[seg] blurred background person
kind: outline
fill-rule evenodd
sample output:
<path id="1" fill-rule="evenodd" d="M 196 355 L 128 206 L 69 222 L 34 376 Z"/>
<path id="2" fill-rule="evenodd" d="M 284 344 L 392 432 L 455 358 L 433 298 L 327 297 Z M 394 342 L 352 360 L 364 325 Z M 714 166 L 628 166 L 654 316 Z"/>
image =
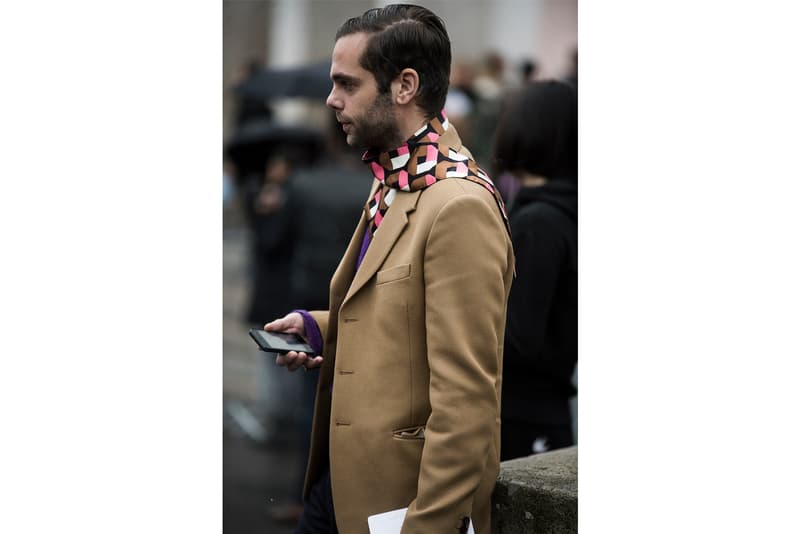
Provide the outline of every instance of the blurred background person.
<path id="1" fill-rule="evenodd" d="M 508 86 L 505 74 L 505 61 L 499 52 L 492 50 L 485 53 L 479 74 L 473 79 L 472 88 L 476 97 L 473 124 L 471 135 L 473 143 L 470 147 L 477 163 L 487 169 L 491 160 L 491 151 L 492 141 L 502 105 L 505 99 Z"/>
<path id="2" fill-rule="evenodd" d="M 245 177 L 242 189 L 246 214 L 251 230 L 251 265 L 252 287 L 246 322 L 253 325 L 261 325 L 276 313 L 283 313 L 291 303 L 290 285 L 286 282 L 290 277 L 290 269 L 295 241 L 296 227 L 293 223 L 293 206 L 288 191 L 290 181 L 297 169 L 313 165 L 319 155 L 319 140 L 312 137 L 291 139 L 286 129 L 278 129 L 267 137 L 268 141 L 261 145 L 257 144 L 255 149 L 260 150 L 267 160 L 261 172 L 252 172 Z"/>
<path id="3" fill-rule="evenodd" d="M 289 193 L 292 198 L 295 233 L 295 245 L 290 278 L 294 306 L 303 309 L 326 309 L 328 305 L 330 280 L 348 244 L 353 231 L 354 221 L 358 219 L 364 203 L 364 192 L 371 182 L 372 177 L 361 160 L 362 151 L 351 147 L 346 142 L 346 135 L 331 111 L 329 115 L 325 138 L 325 151 L 320 161 L 313 166 L 302 169 L 296 173 L 289 188 Z M 312 221 L 324 220 L 327 224 L 307 224 Z"/>
<path id="4" fill-rule="evenodd" d="M 293 163 L 282 153 L 271 158 L 266 165 L 263 182 L 252 200 L 253 250 L 252 265 L 253 283 L 247 321 L 252 324 L 258 324 L 262 318 L 286 307 L 290 301 L 290 293 L 288 285 L 283 282 L 289 277 L 291 260 L 294 244 L 294 229 L 291 223 L 292 211 L 286 191 L 289 179 L 293 171 Z"/>
<path id="5" fill-rule="evenodd" d="M 228 141 L 225 151 L 226 166 L 233 180 L 250 242 L 250 272 L 252 288 L 244 320 L 249 325 L 260 325 L 278 310 L 284 310 L 290 301 L 288 278 L 294 240 L 291 213 L 287 191 L 292 175 L 296 170 L 314 165 L 319 158 L 323 144 L 322 134 L 313 128 L 300 125 L 292 126 L 278 124 L 270 114 L 255 113 L 237 125 L 234 136 Z M 251 95 L 242 97 L 254 102 L 264 100 Z M 246 79 L 253 79 L 258 73 L 254 72 Z"/>
<path id="6" fill-rule="evenodd" d="M 498 51 L 491 50 L 486 53 L 484 58 L 481 73 L 473 80 L 473 86 L 480 99 L 492 101 L 498 100 L 502 98 L 506 89 L 505 68 L 505 61 L 502 55 Z"/>
<path id="7" fill-rule="evenodd" d="M 521 185 L 509 210 L 517 273 L 509 298 L 503 370 L 501 461 L 574 445 L 569 399 L 577 393 L 572 381 L 577 361 L 577 98 L 575 88 L 561 81 L 534 82 L 512 98 L 500 117 L 494 148 L 496 171 L 507 171 L 518 177 Z"/>
<path id="8" fill-rule="evenodd" d="M 258 364 L 249 371 L 248 381 L 253 384 L 253 403 L 248 405 L 235 398 L 226 400 L 226 407 L 251 441 L 261 446 L 279 443 L 289 435 L 284 429 L 298 425 L 300 418 L 301 381 L 275 377 L 273 366 L 265 363 L 265 357 L 249 340 L 245 331 L 252 326 L 261 326 L 267 318 L 286 311 L 293 299 L 289 282 L 297 228 L 294 219 L 293 196 L 288 192 L 295 172 L 314 165 L 318 161 L 323 147 L 323 134 L 312 126 L 280 124 L 271 112 L 269 94 L 238 90 L 244 85 L 257 83 L 267 70 L 252 61 L 244 69 L 236 72 L 229 93 L 237 98 L 237 119 L 234 132 L 226 144 L 224 152 L 226 174 L 233 184 L 233 198 L 229 197 L 224 222 L 229 229 L 227 242 L 233 241 L 232 235 L 245 244 L 242 274 L 247 283 L 238 292 L 236 318 L 244 331 L 242 337 L 248 360 Z M 230 285 L 226 284 L 225 296 L 229 294 Z M 235 352 L 226 347 L 228 355 Z"/>
<path id="9" fill-rule="evenodd" d="M 473 87 L 474 69 L 470 62 L 464 60 L 454 61 L 451 67 L 448 92 L 445 104 L 445 112 L 448 119 L 457 129 L 463 142 L 466 146 L 472 146 L 472 133 L 476 110 L 477 95 Z"/>

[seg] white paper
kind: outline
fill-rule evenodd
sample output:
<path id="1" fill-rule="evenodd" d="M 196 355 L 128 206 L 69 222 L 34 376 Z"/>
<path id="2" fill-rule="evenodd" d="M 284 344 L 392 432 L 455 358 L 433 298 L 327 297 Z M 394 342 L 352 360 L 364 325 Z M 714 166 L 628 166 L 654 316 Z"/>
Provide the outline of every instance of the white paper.
<path id="1" fill-rule="evenodd" d="M 370 534 L 399 534 L 408 508 L 394 510 L 374 515 L 368 517 L 368 523 Z M 468 528 L 468 534 L 475 534 L 471 521 Z"/>

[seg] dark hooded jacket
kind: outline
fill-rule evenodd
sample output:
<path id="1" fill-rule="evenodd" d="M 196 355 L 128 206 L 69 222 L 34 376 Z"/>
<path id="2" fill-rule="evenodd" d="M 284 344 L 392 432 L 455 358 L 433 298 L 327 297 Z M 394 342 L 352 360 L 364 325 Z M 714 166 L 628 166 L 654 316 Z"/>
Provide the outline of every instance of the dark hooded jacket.
<path id="1" fill-rule="evenodd" d="M 577 393 L 571 381 L 577 360 L 577 185 L 569 182 L 551 181 L 539 187 L 522 187 L 515 197 L 509 215 L 516 261 L 517 276 L 512 285 L 509 301 L 505 341 L 502 398 L 502 418 L 547 424 L 570 424 L 569 398 Z"/>

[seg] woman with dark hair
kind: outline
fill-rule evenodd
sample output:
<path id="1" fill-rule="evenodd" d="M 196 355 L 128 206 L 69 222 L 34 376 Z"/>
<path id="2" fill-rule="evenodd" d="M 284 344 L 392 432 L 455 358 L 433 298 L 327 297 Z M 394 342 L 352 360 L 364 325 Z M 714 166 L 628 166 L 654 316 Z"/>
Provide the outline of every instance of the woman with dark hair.
<path id="1" fill-rule="evenodd" d="M 494 147 L 495 173 L 510 172 L 522 184 L 509 211 L 517 273 L 509 298 L 505 339 L 502 398 L 501 461 L 574 445 L 569 399 L 576 394 L 572 379 L 577 360 L 577 97 L 574 89 L 561 81 L 534 82 L 514 97 L 501 115 Z"/>

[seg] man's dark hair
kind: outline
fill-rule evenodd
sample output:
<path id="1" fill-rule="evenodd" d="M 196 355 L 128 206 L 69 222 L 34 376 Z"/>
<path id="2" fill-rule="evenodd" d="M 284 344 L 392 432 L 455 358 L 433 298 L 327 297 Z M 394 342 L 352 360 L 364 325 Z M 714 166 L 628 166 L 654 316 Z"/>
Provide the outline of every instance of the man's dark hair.
<path id="1" fill-rule="evenodd" d="M 532 82 L 509 100 L 502 112 L 498 122 L 494 145 L 494 172 L 522 170 L 553 180 L 577 181 L 577 149 L 578 127 L 577 93 L 571 85 L 557 81 Z"/>
<path id="2" fill-rule="evenodd" d="M 343 23 L 336 33 L 336 40 L 347 35 L 363 32 L 369 34 L 367 46 L 359 61 L 361 66 L 375 76 L 380 94 L 388 92 L 391 83 L 405 67 L 417 70 L 419 77 L 419 87 L 417 95 L 417 104 L 430 119 L 440 112 L 444 106 L 448 88 L 451 59 L 450 41 L 443 22 L 436 14 L 421 6 L 402 4 L 394 4 L 381 8 L 368 9 L 362 16 L 352 18 Z"/>

